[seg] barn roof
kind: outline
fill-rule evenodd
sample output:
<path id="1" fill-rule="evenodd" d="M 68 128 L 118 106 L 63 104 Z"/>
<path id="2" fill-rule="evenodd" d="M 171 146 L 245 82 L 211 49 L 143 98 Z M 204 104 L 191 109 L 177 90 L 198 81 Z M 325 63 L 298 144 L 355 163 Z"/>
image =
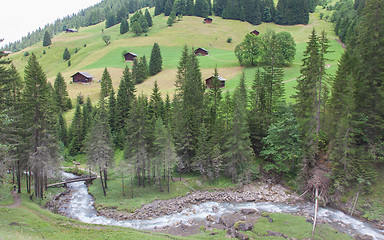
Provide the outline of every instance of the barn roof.
<path id="1" fill-rule="evenodd" d="M 220 76 L 217 76 L 217 79 L 221 81 L 227 81 L 227 80 Z M 212 76 L 206 79 L 206 80 L 214 78 L 216 76 Z"/>
<path id="2" fill-rule="evenodd" d="M 70 77 L 74 77 L 76 74 L 80 74 L 88 78 L 93 78 L 95 77 L 89 74 L 90 73 L 82 72 L 78 72 L 76 73 Z"/>
<path id="3" fill-rule="evenodd" d="M 200 49 L 207 52 L 209 51 L 203 48 L 198 48 L 194 50 L 196 51 Z"/>
<path id="4" fill-rule="evenodd" d="M 130 52 L 126 53 L 125 55 L 129 54 L 134 56 L 137 57 L 138 55 L 134 53 Z"/>

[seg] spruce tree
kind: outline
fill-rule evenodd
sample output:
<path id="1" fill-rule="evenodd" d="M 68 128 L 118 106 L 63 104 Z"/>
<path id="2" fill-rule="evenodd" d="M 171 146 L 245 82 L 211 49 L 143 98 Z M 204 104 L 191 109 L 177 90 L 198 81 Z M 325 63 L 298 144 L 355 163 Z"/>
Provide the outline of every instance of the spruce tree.
<path id="1" fill-rule="evenodd" d="M 116 129 L 115 140 L 114 142 L 117 147 L 123 148 L 125 139 L 124 129 L 126 125 L 128 118 L 131 104 L 135 97 L 134 93 L 136 92 L 135 88 L 131 73 L 127 65 L 123 72 L 120 83 L 116 99 Z"/>
<path id="2" fill-rule="evenodd" d="M 135 83 L 138 84 L 142 83 L 146 78 L 147 80 L 148 74 L 148 70 L 146 58 L 145 56 L 142 56 L 138 62 L 137 65 L 137 72 L 135 74 Z"/>
<path id="3" fill-rule="evenodd" d="M 29 134 L 27 138 L 30 142 L 29 147 L 29 165 L 33 172 L 35 183 L 35 196 L 43 199 L 43 192 L 46 186 L 46 182 L 44 181 L 49 173 L 57 163 L 57 147 L 53 132 L 55 120 L 53 106 L 53 102 L 50 88 L 46 76 L 37 60 L 36 56 L 32 53 L 25 68 L 25 87 L 23 93 L 23 121 L 27 127 Z"/>
<path id="4" fill-rule="evenodd" d="M 116 124 L 117 120 L 116 111 L 116 100 L 115 95 L 113 89 L 112 90 L 108 100 L 108 122 L 112 136 L 113 135 L 116 133 L 117 128 Z"/>
<path id="5" fill-rule="evenodd" d="M 100 99 L 103 99 L 111 94 L 112 88 L 112 80 L 110 75 L 107 69 L 108 68 L 105 68 L 101 79 L 100 86 Z"/>
<path id="6" fill-rule="evenodd" d="M 140 35 L 143 31 L 143 30 L 140 24 L 138 23 L 140 22 L 135 21 L 137 22 L 134 22 L 131 29 L 132 29 L 132 32 L 136 34 L 136 36 Z"/>
<path id="7" fill-rule="evenodd" d="M 69 153 L 71 156 L 75 156 L 83 151 L 83 146 L 85 137 L 84 124 L 84 120 L 80 104 L 77 104 L 74 116 L 69 131 L 69 143 L 68 150 L 69 148 Z"/>
<path id="8" fill-rule="evenodd" d="M 162 14 L 160 13 L 164 13 L 164 9 L 165 1 L 163 0 L 156 0 L 155 3 L 155 10 L 154 15 L 156 16 Z"/>
<path id="9" fill-rule="evenodd" d="M 56 105 L 58 109 L 62 111 L 66 111 L 72 108 L 71 100 L 70 99 L 68 95 L 67 87 L 63 77 L 61 73 L 59 72 L 56 77 L 55 79 L 54 86 L 54 90 L 53 97 Z"/>
<path id="10" fill-rule="evenodd" d="M 129 26 L 128 22 L 124 17 L 122 20 L 121 18 L 120 30 L 120 34 L 122 34 L 122 35 L 128 32 L 129 30 Z"/>
<path id="11" fill-rule="evenodd" d="M 188 16 L 193 16 L 194 14 L 194 0 L 187 0 L 186 5 L 185 15 Z"/>
<path id="12" fill-rule="evenodd" d="M 205 18 L 208 17 L 209 11 L 209 6 L 207 1 L 205 0 L 196 0 L 195 7 L 194 6 L 195 10 L 194 8 L 195 14 L 193 15 Z"/>
<path id="13" fill-rule="evenodd" d="M 51 43 L 51 37 L 49 33 L 47 32 L 49 31 L 45 31 L 43 41 L 43 46 L 47 46 L 51 45 L 52 41 Z"/>
<path id="14" fill-rule="evenodd" d="M 63 58 L 65 61 L 69 60 L 71 56 L 69 52 L 68 48 L 65 48 L 64 52 L 63 53 Z"/>
<path id="15" fill-rule="evenodd" d="M 148 10 L 148 7 L 145 11 L 144 15 L 146 19 L 147 23 L 149 27 L 152 27 L 153 23 L 152 17 L 151 16 Z"/>
<path id="16" fill-rule="evenodd" d="M 164 8 L 164 14 L 165 16 L 169 16 L 171 14 L 173 6 L 173 0 L 166 0 Z"/>
<path id="17" fill-rule="evenodd" d="M 151 54 L 151 56 L 149 64 L 149 75 L 151 76 L 155 75 L 160 72 L 161 72 L 162 68 L 162 58 L 159 45 L 157 44 L 159 43 L 154 43 Z"/>

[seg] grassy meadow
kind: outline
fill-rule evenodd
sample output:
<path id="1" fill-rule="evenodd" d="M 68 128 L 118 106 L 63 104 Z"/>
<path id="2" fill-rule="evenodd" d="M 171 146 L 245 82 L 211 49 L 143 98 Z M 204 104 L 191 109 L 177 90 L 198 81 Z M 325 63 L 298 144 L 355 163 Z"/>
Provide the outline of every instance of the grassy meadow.
<path id="1" fill-rule="evenodd" d="M 148 33 L 137 36 L 130 32 L 121 36 L 119 32 L 119 24 L 105 30 L 105 22 L 85 28 L 80 28 L 78 33 L 62 33 L 52 39 L 52 45 L 48 47 L 43 47 L 41 42 L 16 53 L 9 55 L 22 76 L 28 57 L 24 56 L 25 52 L 36 54 L 40 63 L 47 75 L 49 81 L 53 82 L 57 73 L 61 71 L 68 85 L 68 90 L 71 98 L 75 98 L 80 93 L 86 97 L 90 96 L 92 101 L 98 100 L 100 87 L 99 81 L 106 66 L 112 77 L 115 91 L 118 87 L 123 69 L 126 65 L 131 66 L 131 62 L 125 63 L 122 56 L 123 51 L 133 52 L 141 56 L 145 55 L 149 62 L 152 44 L 156 42 L 160 45 L 163 61 L 163 72 L 149 78 L 141 84 L 136 86 L 138 94 L 150 94 L 155 81 L 157 81 L 162 94 L 173 95 L 176 71 L 183 46 L 187 45 L 192 48 L 201 47 L 206 48 L 210 55 L 198 57 L 202 73 L 203 79 L 212 75 L 216 65 L 219 69 L 219 74 L 228 80 L 225 90 L 230 91 L 237 86 L 241 72 L 245 72 L 247 85 L 250 86 L 253 79 L 255 68 L 244 68 L 240 66 L 234 53 L 235 46 L 240 43 L 246 34 L 255 29 L 262 33 L 270 30 L 277 31 L 289 31 L 295 39 L 297 52 L 294 62 L 289 66 L 285 68 L 285 74 L 284 78 L 287 101 L 292 101 L 291 97 L 295 91 L 296 79 L 300 74 L 300 68 L 308 37 L 314 27 L 318 33 L 325 30 L 329 39 L 332 53 L 328 55 L 328 73 L 333 75 L 336 71 L 338 60 L 344 50 L 338 42 L 331 23 L 320 19 L 319 16 L 320 12 L 327 13 L 319 6 L 316 12 L 310 15 L 309 25 L 282 26 L 271 23 L 264 23 L 255 27 L 249 23 L 233 20 L 226 20 L 213 16 L 213 24 L 203 24 L 202 18 L 187 16 L 183 17 L 182 21 L 177 21 L 171 28 L 166 25 L 167 17 L 160 15 L 153 18 L 154 25 Z M 92 84 L 85 85 L 77 84 L 70 84 L 70 76 L 79 71 L 86 71 L 97 78 Z M 62 58 L 64 48 L 68 48 L 71 54 L 71 67 Z M 106 46 L 101 37 L 103 33 L 111 36 L 111 43 Z M 228 37 L 232 37 L 232 43 L 227 43 Z M 149 11 L 153 13 L 154 7 Z"/>

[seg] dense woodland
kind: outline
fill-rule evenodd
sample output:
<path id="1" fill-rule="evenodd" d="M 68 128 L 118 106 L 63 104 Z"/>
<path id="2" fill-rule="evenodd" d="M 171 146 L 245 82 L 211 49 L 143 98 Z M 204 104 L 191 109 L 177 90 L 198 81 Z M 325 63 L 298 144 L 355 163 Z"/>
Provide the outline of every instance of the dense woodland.
<path id="1" fill-rule="evenodd" d="M 328 196 L 336 192 L 345 192 L 352 188 L 362 192 L 369 192 L 377 176 L 376 169 L 384 164 L 384 85 L 384 2 L 379 0 L 367 0 L 364 7 L 359 6 L 355 33 L 340 60 L 336 76 L 329 76 L 326 69 L 329 40 L 325 32 L 318 33 L 314 28 L 308 39 L 296 90 L 295 103 L 291 105 L 285 103 L 282 79 L 285 62 L 284 53 L 277 50 L 280 43 L 278 35 L 272 32 L 262 36 L 257 40 L 264 51 L 257 60 L 258 66 L 251 86 L 246 86 L 244 74 L 234 92 L 223 91 L 220 87 L 219 70 L 215 68 L 213 86 L 209 89 L 203 84 L 198 59 L 190 48 L 185 46 L 179 61 L 175 83 L 176 91 L 173 98 L 161 96 L 156 82 L 150 96 L 135 93 L 135 84 L 143 80 L 137 77 L 138 69 L 125 67 L 118 90 L 113 90 L 111 78 L 106 67 L 101 80 L 100 99 L 96 105 L 92 105 L 90 99 L 77 98 L 72 124 L 67 126 L 62 114 L 72 107 L 63 77 L 58 72 L 54 85 L 49 84 L 35 55 L 31 53 L 22 78 L 2 51 L 0 66 L 0 154 L 1 162 L 0 180 L 7 169 L 15 169 L 19 192 L 21 180 L 25 179 L 29 193 L 33 182 L 35 196 L 42 198 L 45 187 L 63 158 L 85 152 L 90 165 L 100 173 L 103 189 L 108 188 L 108 169 L 113 166 L 114 149 L 124 149 L 124 159 L 119 167 L 127 170 L 139 186 L 155 185 L 163 192 L 162 179 L 172 179 L 174 172 L 198 172 L 207 181 L 215 181 L 221 176 L 229 176 L 235 183 L 243 184 L 264 177 L 286 182 L 297 189 L 320 191 L 320 198 L 327 202 Z M 153 48 L 148 71 L 146 60 L 142 60 L 142 75 L 155 74 L 161 70 L 161 54 L 156 43 Z"/>

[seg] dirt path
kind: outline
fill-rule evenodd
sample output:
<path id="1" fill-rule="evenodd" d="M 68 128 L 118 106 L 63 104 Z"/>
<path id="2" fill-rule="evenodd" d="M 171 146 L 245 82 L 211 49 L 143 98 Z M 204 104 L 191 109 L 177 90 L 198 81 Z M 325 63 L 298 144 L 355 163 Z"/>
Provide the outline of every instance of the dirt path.
<path id="1" fill-rule="evenodd" d="M 12 195 L 14 199 L 14 203 L 10 205 L 0 206 L 0 207 L 13 208 L 19 207 L 21 203 L 21 199 L 19 195 L 15 190 L 14 192 L 13 190 Z"/>

